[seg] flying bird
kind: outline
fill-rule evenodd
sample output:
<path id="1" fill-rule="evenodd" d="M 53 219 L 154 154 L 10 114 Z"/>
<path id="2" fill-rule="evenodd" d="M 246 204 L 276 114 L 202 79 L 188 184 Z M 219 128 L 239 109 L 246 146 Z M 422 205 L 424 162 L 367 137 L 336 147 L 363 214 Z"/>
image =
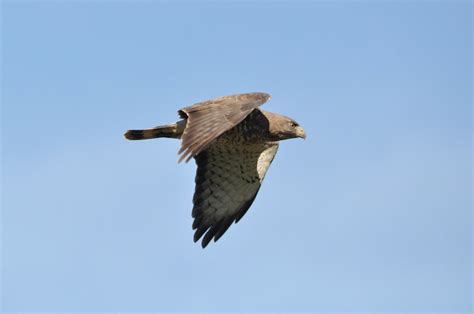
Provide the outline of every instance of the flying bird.
<path id="1" fill-rule="evenodd" d="M 175 123 L 142 130 L 129 130 L 123 135 L 130 140 L 138 140 L 158 138 L 168 138 L 181 139 L 181 147 L 178 153 L 180 162 L 195 159 L 197 167 L 192 215 L 193 219 L 194 243 L 203 237 L 201 244 L 204 249 L 213 238 L 215 242 L 226 232 L 233 222 L 237 223 L 246 213 L 255 199 L 266 173 L 276 154 L 279 146 L 279 141 L 295 138 L 307 138 L 304 130 L 295 120 L 282 115 L 261 110 L 259 107 L 272 97 L 266 93 L 248 93 L 221 97 L 194 104 L 178 111 L 181 120 Z"/>

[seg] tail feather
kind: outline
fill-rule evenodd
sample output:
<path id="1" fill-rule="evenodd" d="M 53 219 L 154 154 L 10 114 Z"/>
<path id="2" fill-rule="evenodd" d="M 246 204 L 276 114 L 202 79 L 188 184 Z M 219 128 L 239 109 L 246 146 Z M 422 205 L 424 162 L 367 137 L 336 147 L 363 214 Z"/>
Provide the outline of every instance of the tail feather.
<path id="1" fill-rule="evenodd" d="M 128 130 L 124 135 L 126 139 L 131 140 L 140 140 L 158 138 L 162 137 L 169 138 L 180 138 L 181 135 L 178 129 L 177 124 L 171 124 L 169 125 L 159 126 L 155 128 L 150 129 L 138 130 Z"/>

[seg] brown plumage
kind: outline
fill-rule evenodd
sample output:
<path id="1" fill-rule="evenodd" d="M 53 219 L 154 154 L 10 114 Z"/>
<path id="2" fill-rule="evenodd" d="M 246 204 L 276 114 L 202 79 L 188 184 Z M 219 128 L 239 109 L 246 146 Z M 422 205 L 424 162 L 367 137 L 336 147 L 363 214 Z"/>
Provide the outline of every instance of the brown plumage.
<path id="1" fill-rule="evenodd" d="M 217 241 L 227 230 L 233 222 L 238 222 L 252 205 L 267 171 L 278 149 L 278 141 L 299 137 L 306 138 L 305 132 L 294 120 L 281 115 L 260 110 L 258 107 L 269 99 L 271 95 L 264 93 L 250 93 L 221 97 L 195 104 L 177 111 L 182 119 L 176 123 L 145 130 L 130 130 L 125 133 L 126 139 L 135 140 L 164 137 L 181 139 L 180 157 L 179 161 L 195 158 L 197 166 L 192 216 L 194 219 L 193 226 L 195 230 L 194 241 L 198 241 L 203 235 L 202 248 L 206 247 L 211 240 Z"/>

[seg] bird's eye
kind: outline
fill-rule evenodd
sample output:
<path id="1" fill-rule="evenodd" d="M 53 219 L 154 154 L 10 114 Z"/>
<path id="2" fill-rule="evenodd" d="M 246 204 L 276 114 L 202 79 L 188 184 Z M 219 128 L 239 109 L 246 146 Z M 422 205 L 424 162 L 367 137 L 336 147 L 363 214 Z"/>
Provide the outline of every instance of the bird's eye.
<path id="1" fill-rule="evenodd" d="M 298 125 L 298 124 L 294 122 L 290 122 L 290 126 L 293 128 L 297 127 Z"/>

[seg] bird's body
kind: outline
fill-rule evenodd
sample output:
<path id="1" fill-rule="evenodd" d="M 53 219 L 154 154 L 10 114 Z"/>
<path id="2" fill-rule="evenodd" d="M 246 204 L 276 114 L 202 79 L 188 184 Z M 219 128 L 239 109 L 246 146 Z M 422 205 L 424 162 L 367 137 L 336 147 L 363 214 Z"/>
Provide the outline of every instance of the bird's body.
<path id="1" fill-rule="evenodd" d="M 182 119 L 176 123 L 145 130 L 130 130 L 125 133 L 125 138 L 133 140 L 163 137 L 181 139 L 180 160 L 195 158 L 198 167 L 195 181 L 196 185 L 193 201 L 193 229 L 196 229 L 193 241 L 197 241 L 204 235 L 202 246 L 205 247 L 213 238 L 216 242 L 234 222 L 238 222 L 250 207 L 258 192 L 267 171 L 278 149 L 278 141 L 296 137 L 305 138 L 304 130 L 293 120 L 284 116 L 260 110 L 258 107 L 271 97 L 266 93 L 251 93 L 222 97 L 196 104 L 178 111 Z"/>

